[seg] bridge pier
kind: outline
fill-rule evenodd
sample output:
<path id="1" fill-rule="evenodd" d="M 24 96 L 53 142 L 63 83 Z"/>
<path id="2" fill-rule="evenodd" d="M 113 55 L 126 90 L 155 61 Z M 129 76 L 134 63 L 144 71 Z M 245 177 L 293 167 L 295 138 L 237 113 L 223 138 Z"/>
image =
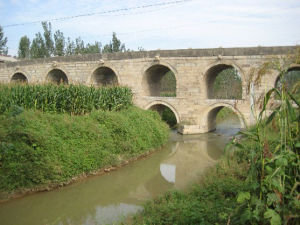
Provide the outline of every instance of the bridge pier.
<path id="1" fill-rule="evenodd" d="M 228 48 L 200 49 L 164 50 L 107 54 L 94 54 L 58 57 L 4 63 L 0 63 L 0 83 L 19 82 L 25 82 L 34 84 L 52 82 L 70 84 L 81 84 L 98 86 L 113 85 L 118 85 L 130 87 L 134 95 L 134 104 L 143 109 L 155 109 L 159 110 L 163 107 L 168 107 L 175 115 L 178 125 L 178 132 L 185 134 L 193 134 L 210 132 L 215 129 L 215 119 L 218 112 L 222 107 L 229 107 L 238 115 L 241 126 L 245 127 L 255 123 L 255 115 L 259 110 L 258 100 L 269 90 L 274 87 L 279 74 L 275 71 L 257 80 L 259 68 L 265 63 L 291 53 L 298 47 L 292 46 L 273 47 Z M 235 69 L 240 77 L 242 88 L 242 95 L 238 100 L 216 99 L 212 87 L 219 72 L 229 68 Z M 169 94 L 163 93 L 160 82 L 167 72 L 173 72 L 175 79 L 172 86 L 175 93 Z M 300 70 L 300 64 L 290 70 Z M 228 82 L 229 91 L 234 88 L 232 84 Z M 252 112 L 253 108 L 257 112 Z"/>

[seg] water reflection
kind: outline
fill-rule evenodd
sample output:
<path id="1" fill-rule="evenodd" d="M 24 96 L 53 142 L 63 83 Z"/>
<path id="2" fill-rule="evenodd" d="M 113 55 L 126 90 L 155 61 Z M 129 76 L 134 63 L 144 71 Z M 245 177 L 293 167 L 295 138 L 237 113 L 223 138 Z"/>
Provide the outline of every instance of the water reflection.
<path id="1" fill-rule="evenodd" d="M 78 224 L 102 224 L 113 223 L 122 217 L 139 210 L 143 202 L 173 188 L 180 189 L 184 188 L 200 176 L 207 167 L 213 165 L 220 156 L 230 134 L 222 135 L 221 136 L 216 133 L 183 136 L 172 132 L 169 143 L 163 149 L 148 157 L 109 174 L 97 177 L 92 177 L 80 182 L 54 191 L 35 194 L 19 199 L 14 200 L 0 205 L 0 218 L 1 224 L 10 225 L 16 225 L 20 224 L 25 225 L 49 224 L 53 225 Z"/>

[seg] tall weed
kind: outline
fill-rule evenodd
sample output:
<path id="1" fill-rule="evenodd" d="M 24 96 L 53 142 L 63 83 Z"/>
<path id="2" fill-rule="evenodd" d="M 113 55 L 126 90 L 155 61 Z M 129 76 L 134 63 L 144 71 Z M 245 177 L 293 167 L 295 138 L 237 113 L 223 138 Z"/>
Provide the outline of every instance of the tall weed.
<path id="1" fill-rule="evenodd" d="M 248 191 L 239 193 L 237 200 L 238 207 L 232 221 L 233 223 L 248 224 L 269 224 L 273 225 L 286 224 L 295 224 L 299 221 L 300 203 L 299 199 L 300 165 L 299 157 L 300 143 L 299 120 L 300 122 L 299 103 L 299 99 L 292 95 L 283 81 L 280 87 L 273 88 L 267 92 L 263 100 L 262 108 L 258 116 L 256 125 L 250 130 L 241 132 L 245 138 L 241 142 L 233 141 L 233 145 L 242 150 L 237 153 L 240 157 L 240 160 L 249 160 L 249 166 L 247 181 L 251 184 Z M 261 70 L 263 74 L 267 73 L 270 69 L 277 70 L 282 81 L 294 61 L 289 56 L 286 59 L 266 63 Z M 270 102 L 275 99 L 280 99 L 270 115 L 266 112 L 270 109 Z M 274 137 L 275 131 L 277 133 Z"/>

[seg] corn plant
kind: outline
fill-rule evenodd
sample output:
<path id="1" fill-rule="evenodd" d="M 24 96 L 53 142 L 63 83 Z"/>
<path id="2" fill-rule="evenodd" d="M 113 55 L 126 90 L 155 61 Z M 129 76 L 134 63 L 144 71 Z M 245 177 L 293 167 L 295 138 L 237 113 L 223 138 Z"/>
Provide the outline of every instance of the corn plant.
<path id="1" fill-rule="evenodd" d="M 52 84 L 42 85 L 2 84 L 0 86 L 0 113 L 7 111 L 13 106 L 18 106 L 27 109 L 34 109 L 46 112 L 63 113 L 68 113 L 76 115 L 80 115 L 88 113 L 94 110 L 116 111 L 126 108 L 132 104 L 132 93 L 130 89 L 125 87 L 100 87 L 102 88 L 89 87 L 82 85 L 54 85 Z"/>

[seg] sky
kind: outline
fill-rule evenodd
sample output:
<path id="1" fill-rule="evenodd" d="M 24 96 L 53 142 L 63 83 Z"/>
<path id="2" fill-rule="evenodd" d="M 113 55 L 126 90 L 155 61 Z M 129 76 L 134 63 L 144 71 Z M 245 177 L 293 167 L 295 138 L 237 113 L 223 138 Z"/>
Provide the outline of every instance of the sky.
<path id="1" fill-rule="evenodd" d="M 205 48 L 232 47 L 270 46 L 293 45 L 300 45 L 300 0 L 184 0 L 65 0 L 0 0 L 0 23 L 8 40 L 9 55 L 17 55 L 19 41 L 22 36 L 26 35 L 32 40 L 36 33 L 42 30 L 41 22 L 25 24 L 36 21 L 51 21 L 52 31 L 61 30 L 65 37 L 70 37 L 73 41 L 76 37 L 80 37 L 87 43 L 93 43 L 98 40 L 104 45 L 111 40 L 112 32 L 116 32 L 119 39 L 131 50 L 138 50 L 139 46 L 147 50 L 168 49 Z M 74 16 L 91 13 L 97 13 L 90 16 L 77 17 L 72 19 L 54 20 L 58 18 Z M 9 25 L 23 23 L 23 25 L 13 26 Z"/>

